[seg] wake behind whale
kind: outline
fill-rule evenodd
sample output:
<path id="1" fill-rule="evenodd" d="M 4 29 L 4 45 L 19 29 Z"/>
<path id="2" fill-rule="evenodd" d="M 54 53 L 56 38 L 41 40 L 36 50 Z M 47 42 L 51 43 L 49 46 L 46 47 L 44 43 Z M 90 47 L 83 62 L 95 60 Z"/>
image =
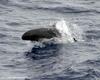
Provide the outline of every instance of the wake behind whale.
<path id="1" fill-rule="evenodd" d="M 79 31 L 75 31 L 75 27 L 77 26 L 68 25 L 70 24 L 68 23 L 64 20 L 59 20 L 61 21 L 57 21 L 54 25 L 53 23 L 52 28 L 42 28 L 30 30 L 26 32 L 22 35 L 22 39 L 24 40 L 37 41 L 43 40 L 46 39 L 54 39 L 59 42 L 75 42 L 79 40 L 79 37 L 80 33 L 78 34 L 74 33 Z"/>

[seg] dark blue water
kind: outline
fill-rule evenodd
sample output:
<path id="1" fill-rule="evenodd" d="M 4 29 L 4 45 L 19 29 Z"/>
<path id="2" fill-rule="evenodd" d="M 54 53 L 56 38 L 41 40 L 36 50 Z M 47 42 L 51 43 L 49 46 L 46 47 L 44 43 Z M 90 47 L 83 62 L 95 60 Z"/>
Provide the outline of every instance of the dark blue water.
<path id="1" fill-rule="evenodd" d="M 0 0 L 0 80 L 100 80 L 100 1 L 98 0 L 46 0 Z M 81 36 L 83 40 L 73 43 L 58 43 L 52 42 L 42 43 L 26 41 L 21 40 L 21 38 L 22 34 L 28 30 L 33 29 L 44 27 L 48 28 L 49 26 L 50 25 L 62 18 L 67 21 L 73 24 L 77 24 L 82 31 L 82 35 Z"/>

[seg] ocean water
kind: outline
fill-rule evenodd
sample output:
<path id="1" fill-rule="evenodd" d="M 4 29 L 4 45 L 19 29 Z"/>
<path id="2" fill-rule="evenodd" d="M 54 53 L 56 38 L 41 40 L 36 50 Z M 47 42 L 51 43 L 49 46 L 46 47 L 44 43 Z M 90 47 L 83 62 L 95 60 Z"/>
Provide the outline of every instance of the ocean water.
<path id="1" fill-rule="evenodd" d="M 0 0 L 0 80 L 100 80 L 100 1 L 98 0 Z M 62 19 L 63 19 L 67 22 L 65 23 L 69 23 L 77 27 L 72 28 L 68 34 L 72 33 L 76 35 L 73 35 L 79 40 L 76 42 L 66 42 L 65 38 L 61 38 L 63 39 L 58 43 L 55 43 L 58 41 L 50 41 L 42 43 L 43 42 L 36 42 L 24 41 L 20 38 L 23 34 L 23 33 L 29 30 L 39 28 L 48 28 L 49 26 Z M 70 29 L 72 27 L 69 25 Z"/>

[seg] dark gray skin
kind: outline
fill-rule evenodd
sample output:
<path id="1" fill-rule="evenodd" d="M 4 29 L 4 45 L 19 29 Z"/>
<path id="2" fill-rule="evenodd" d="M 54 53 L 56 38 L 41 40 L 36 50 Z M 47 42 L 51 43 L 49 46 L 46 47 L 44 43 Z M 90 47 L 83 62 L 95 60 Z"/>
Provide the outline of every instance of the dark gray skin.
<path id="1" fill-rule="evenodd" d="M 30 30 L 26 32 L 22 35 L 22 40 L 27 40 L 34 41 L 38 41 L 42 39 L 49 39 L 55 37 L 61 36 L 61 35 L 56 28 L 40 28 L 38 29 Z M 74 38 L 72 39 L 76 42 L 78 41 Z"/>
<path id="2" fill-rule="evenodd" d="M 38 29 L 30 30 L 26 32 L 22 35 L 22 39 L 25 40 L 35 41 L 39 41 L 41 39 L 45 39 L 43 38 L 47 39 L 45 38 L 50 39 L 51 38 L 60 36 L 60 33 L 54 28 L 40 28 Z"/>

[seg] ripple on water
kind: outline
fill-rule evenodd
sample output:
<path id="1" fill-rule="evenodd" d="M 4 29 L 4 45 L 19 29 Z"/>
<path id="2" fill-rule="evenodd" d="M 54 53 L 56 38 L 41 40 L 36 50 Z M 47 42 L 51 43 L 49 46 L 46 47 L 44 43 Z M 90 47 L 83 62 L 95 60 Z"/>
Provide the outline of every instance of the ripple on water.
<path id="1" fill-rule="evenodd" d="M 57 51 L 59 50 L 60 46 L 59 44 L 51 43 L 42 44 L 45 45 L 43 47 L 37 46 L 39 47 L 33 47 L 30 53 L 29 51 L 26 55 L 27 56 L 33 57 L 31 58 L 35 60 L 49 58 L 50 57 L 54 57 L 58 54 Z"/>
<path id="2" fill-rule="evenodd" d="M 87 41 L 88 40 L 99 40 L 100 38 L 100 30 L 88 30 L 88 32 L 87 30 L 85 34 L 87 34 L 85 36 Z"/>

